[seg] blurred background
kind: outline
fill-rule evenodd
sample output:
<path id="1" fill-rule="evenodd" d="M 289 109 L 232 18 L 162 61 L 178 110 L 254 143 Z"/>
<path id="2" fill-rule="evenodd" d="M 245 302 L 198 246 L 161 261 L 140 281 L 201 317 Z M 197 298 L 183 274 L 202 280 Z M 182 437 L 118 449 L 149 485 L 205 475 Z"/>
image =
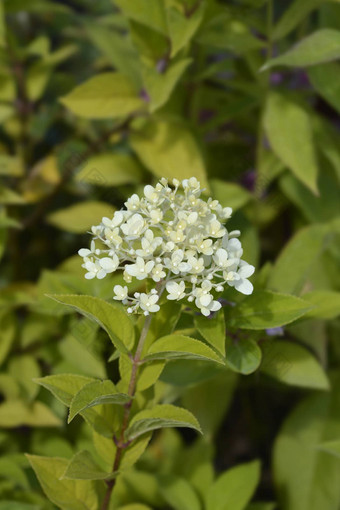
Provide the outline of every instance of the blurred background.
<path id="1" fill-rule="evenodd" d="M 89 431 L 79 420 L 66 427 L 64 407 L 31 380 L 52 373 L 75 373 L 98 378 L 115 377 L 116 365 L 105 361 L 111 353 L 104 334 L 44 295 L 63 293 L 83 293 L 111 299 L 114 280 L 120 283 L 120 277 L 86 281 L 77 250 L 88 245 L 90 227 L 123 206 L 125 199 L 161 177 L 197 177 L 210 195 L 235 211 L 227 228 L 241 228 L 245 260 L 257 267 L 253 286 L 309 298 L 321 308 L 306 320 L 287 327 L 257 332 L 255 338 L 260 344 L 273 337 L 292 340 L 304 346 L 335 379 L 340 365 L 339 328 L 339 292 L 340 64 L 340 3 L 336 0 L 111 0 L 1 0 L 0 5 L 0 393 L 0 499 L 14 504 L 0 509 L 51 509 L 22 453 L 69 457 L 81 447 L 89 448 Z M 257 498 L 269 504 L 250 508 L 264 510 L 279 508 L 290 510 L 335 510 L 340 508 L 340 461 L 335 454 L 320 453 L 315 446 L 340 434 L 339 391 L 330 395 L 309 369 L 299 378 L 290 381 L 281 356 L 279 369 L 273 375 L 267 367 L 248 376 L 232 372 L 227 377 L 196 366 L 179 365 L 165 373 L 163 381 L 175 385 L 175 395 L 202 420 L 207 439 L 197 444 L 190 434 L 171 431 L 160 434 L 140 462 L 144 472 L 190 473 L 192 459 L 198 456 L 217 472 L 256 457 L 262 460 L 263 470 Z M 127 487 L 152 508 L 189 508 L 173 505 L 165 494 L 160 501 L 142 493 L 143 482 L 137 476 Z M 297 481 L 302 473 L 308 473 L 300 486 Z M 244 373 L 253 372 L 251 359 Z"/>

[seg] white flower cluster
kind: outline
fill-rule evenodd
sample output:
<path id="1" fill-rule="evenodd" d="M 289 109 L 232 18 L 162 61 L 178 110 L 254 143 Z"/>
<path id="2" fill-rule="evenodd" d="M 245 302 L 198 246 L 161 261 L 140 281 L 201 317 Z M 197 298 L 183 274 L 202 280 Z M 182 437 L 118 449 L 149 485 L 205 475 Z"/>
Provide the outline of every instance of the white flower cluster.
<path id="1" fill-rule="evenodd" d="M 87 271 L 85 278 L 90 279 L 96 277 L 100 279 L 118 270 L 123 270 L 123 278 L 128 284 L 134 277 L 138 280 L 148 279 L 156 283 L 150 293 L 136 293 L 129 297 L 127 286 L 115 285 L 114 290 L 114 299 L 121 301 L 128 306 L 128 313 L 141 311 L 146 315 L 159 310 L 158 300 L 164 289 L 167 293 L 167 299 L 178 301 L 187 298 L 189 302 L 194 302 L 202 314 L 207 315 L 222 308 L 220 302 L 214 299 L 214 294 L 223 292 L 226 284 L 245 294 L 252 294 L 253 287 L 247 278 L 253 274 L 255 268 L 241 259 L 243 252 L 239 239 L 240 231 L 228 232 L 223 224 L 231 215 L 232 211 L 230 207 L 223 208 L 219 202 L 210 198 L 206 202 L 200 198 L 202 191 L 196 177 L 180 181 L 173 179 L 171 187 L 164 178 L 154 187 L 150 185 L 145 186 L 143 198 L 134 193 L 125 203 L 126 209 L 115 212 L 112 219 L 104 217 L 100 225 L 92 227 L 93 240 L 90 249 L 79 249 L 79 254 L 84 260 L 83 266 Z M 96 247 L 96 240 L 100 242 L 101 248 Z"/>

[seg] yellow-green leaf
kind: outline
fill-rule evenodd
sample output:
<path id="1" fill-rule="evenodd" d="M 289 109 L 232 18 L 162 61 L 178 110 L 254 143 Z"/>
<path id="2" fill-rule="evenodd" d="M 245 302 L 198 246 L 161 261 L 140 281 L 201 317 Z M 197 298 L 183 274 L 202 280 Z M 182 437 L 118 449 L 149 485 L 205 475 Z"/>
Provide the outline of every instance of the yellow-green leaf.
<path id="1" fill-rule="evenodd" d="M 144 108 L 145 104 L 139 96 L 134 86 L 128 78 L 121 74 L 112 72 L 95 76 L 77 87 L 68 94 L 59 100 L 74 113 L 82 117 L 95 119 L 116 118 L 125 117 Z"/>
<path id="2" fill-rule="evenodd" d="M 278 380 L 283 383 L 295 386 L 321 390 L 325 390 L 329 389 L 329 381 L 322 367 L 315 357 L 304 347 L 295 343 L 283 340 L 274 340 L 263 344 L 263 359 L 260 370 L 264 373 Z"/>
<path id="3" fill-rule="evenodd" d="M 135 439 L 144 434 L 160 428 L 177 427 L 186 427 L 191 428 L 201 433 L 201 429 L 199 424 L 195 417 L 187 410 L 179 407 L 167 404 L 163 404 L 141 411 L 134 416 L 127 431 L 126 436 L 129 440 Z"/>
<path id="4" fill-rule="evenodd" d="M 102 187 L 118 186 L 126 184 L 134 184 L 139 183 L 142 179 L 142 170 L 140 165 L 132 155 L 120 153 L 102 153 L 88 159 L 83 167 L 76 175 L 75 179 L 79 182 L 83 182 Z"/>
<path id="5" fill-rule="evenodd" d="M 63 510 L 98 510 L 99 501 L 95 487 L 94 482 L 81 480 L 71 480 L 61 479 L 68 464 L 68 460 L 56 457 L 43 457 L 26 454 L 27 457 L 47 497 L 58 507 Z"/>
<path id="6" fill-rule="evenodd" d="M 47 216 L 47 221 L 54 226 L 65 231 L 75 233 L 82 233 L 90 230 L 92 226 L 98 224 L 103 217 L 112 217 L 115 210 L 112 206 L 103 202 L 93 201 L 85 201 L 73 205 L 63 209 L 60 209 L 52 213 Z"/>
<path id="7" fill-rule="evenodd" d="M 316 153 L 314 145 L 313 134 L 311 123 L 311 119 L 307 111 L 302 107 L 287 97 L 277 93 L 271 93 L 268 98 L 264 116 L 264 125 L 266 133 L 273 150 L 286 166 L 287 165 L 297 178 L 312 191 L 317 194 L 317 184 L 318 166 Z"/>
<path id="8" fill-rule="evenodd" d="M 277 57 L 270 60 L 263 66 L 261 70 L 265 70 L 275 66 L 302 67 L 310 66 L 338 59 L 340 56 L 340 31 L 338 30 L 328 28 L 324 28 L 313 33 L 300 41 L 287 52 Z"/>
<path id="9" fill-rule="evenodd" d="M 204 161 L 199 146 L 191 132 L 182 124 L 174 121 L 156 120 L 149 122 L 142 130 L 131 137 L 131 142 L 133 148 L 147 168 L 158 177 L 175 178 L 180 179 L 195 177 L 200 181 L 203 187 L 207 185 Z"/>

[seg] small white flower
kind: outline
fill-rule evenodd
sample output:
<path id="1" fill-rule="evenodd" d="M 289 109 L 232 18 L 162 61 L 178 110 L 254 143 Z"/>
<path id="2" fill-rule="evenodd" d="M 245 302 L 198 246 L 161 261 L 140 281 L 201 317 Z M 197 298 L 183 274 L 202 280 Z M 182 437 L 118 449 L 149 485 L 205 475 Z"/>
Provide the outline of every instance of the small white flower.
<path id="1" fill-rule="evenodd" d="M 113 290 L 116 295 L 113 299 L 117 300 L 122 301 L 126 300 L 128 296 L 128 288 L 127 286 L 115 285 Z"/>
<path id="2" fill-rule="evenodd" d="M 204 259 L 202 258 L 197 259 L 196 257 L 189 257 L 188 260 L 188 265 L 189 263 L 191 267 L 190 271 L 194 274 L 198 274 L 203 272 L 204 270 Z"/>
<path id="3" fill-rule="evenodd" d="M 120 225 L 124 220 L 124 213 L 121 211 L 116 211 L 114 214 L 113 218 L 110 220 L 109 218 L 105 217 L 102 218 L 102 222 L 105 227 L 108 227 L 112 229 Z"/>
<path id="4" fill-rule="evenodd" d="M 88 272 L 85 274 L 85 278 L 88 279 L 92 279 L 96 277 L 99 279 L 103 279 L 106 275 L 107 274 L 105 270 L 101 267 L 98 260 L 94 261 L 94 262 L 91 260 L 87 260 L 83 266 Z"/>
<path id="5" fill-rule="evenodd" d="M 125 203 L 124 205 L 126 206 L 127 210 L 131 211 L 135 211 L 139 209 L 140 205 L 140 199 L 138 195 L 137 194 L 133 194 Z"/>
<path id="6" fill-rule="evenodd" d="M 218 248 L 213 258 L 216 264 L 221 268 L 226 268 L 228 264 L 228 260 L 229 256 L 228 251 L 222 248 Z"/>
<path id="7" fill-rule="evenodd" d="M 234 273 L 238 276 L 231 281 L 227 281 L 228 284 L 243 294 L 247 295 L 251 294 L 253 290 L 253 286 L 251 282 L 247 279 L 254 273 L 255 267 L 241 260 L 239 266 L 237 273 Z"/>
<path id="8" fill-rule="evenodd" d="M 208 225 L 208 232 L 212 237 L 217 238 L 223 237 L 226 231 L 226 230 L 221 224 L 218 220 L 214 219 L 210 221 Z"/>
<path id="9" fill-rule="evenodd" d="M 201 238 L 196 241 L 197 250 L 199 253 L 203 253 L 205 255 L 212 255 L 214 251 L 212 245 L 213 245 L 213 241 L 211 239 L 207 239 L 205 240 L 202 238 Z"/>
<path id="10" fill-rule="evenodd" d="M 202 300 L 202 298 L 198 299 L 195 300 L 195 303 L 198 308 L 200 308 L 201 313 L 205 316 L 208 316 L 213 312 L 220 310 L 222 305 L 217 301 L 213 300 L 211 295 L 211 299 L 209 299 L 209 302 L 207 298 L 206 298 Z"/>
<path id="11" fill-rule="evenodd" d="M 152 224 L 155 224 L 160 223 L 163 218 L 163 214 L 162 210 L 158 208 L 159 209 L 152 209 L 150 212 L 150 219 Z"/>
<path id="12" fill-rule="evenodd" d="M 114 245 L 115 247 L 119 246 L 122 242 L 122 238 L 119 234 L 119 228 L 115 228 L 113 229 L 109 228 L 105 228 L 104 232 L 104 236 L 106 240 L 106 244 L 110 245 Z"/>
<path id="13" fill-rule="evenodd" d="M 139 280 L 142 280 L 148 277 L 149 274 L 153 268 L 156 262 L 152 261 L 145 262 L 143 258 L 139 257 L 138 256 L 135 264 L 133 264 L 125 266 L 125 270 L 130 276 L 135 277 Z"/>
<path id="14" fill-rule="evenodd" d="M 107 273 L 111 273 L 115 271 L 117 268 L 119 264 L 119 260 L 117 256 L 113 255 L 112 257 L 105 257 L 99 260 L 100 267 Z"/>
<path id="15" fill-rule="evenodd" d="M 186 294 L 185 293 L 185 283 L 186 282 L 182 281 L 179 283 L 172 281 L 171 283 L 171 281 L 166 284 L 166 289 L 168 293 L 167 299 L 170 300 L 179 300 L 184 298 Z"/>
<path id="16" fill-rule="evenodd" d="M 147 312 L 149 312 L 153 313 L 159 311 L 160 307 L 160 306 L 156 304 L 159 300 L 159 296 L 158 295 L 153 293 L 151 294 L 141 293 L 140 296 L 139 301 L 141 309 Z"/>
<path id="17" fill-rule="evenodd" d="M 163 269 L 163 265 L 161 264 L 156 264 L 152 270 L 151 275 L 152 279 L 156 282 L 158 282 L 162 279 L 166 277 L 166 273 Z"/>
<path id="18" fill-rule="evenodd" d="M 127 222 L 121 225 L 121 229 L 126 236 L 131 239 L 135 239 L 139 237 L 143 232 L 145 228 L 145 220 L 140 214 L 136 213 L 127 220 Z"/>
<path id="19" fill-rule="evenodd" d="M 171 270 L 171 272 L 175 274 L 176 275 L 180 273 L 181 272 L 186 272 L 190 270 L 190 264 L 183 262 L 184 254 L 183 250 L 177 250 L 171 254 L 171 259 L 167 258 L 165 258 L 164 262 L 166 267 Z"/>
<path id="20" fill-rule="evenodd" d="M 160 191 L 162 190 L 162 186 L 157 185 L 155 188 L 150 185 L 146 185 L 144 188 L 144 194 L 147 200 L 154 204 L 158 204 L 160 201 Z"/>
<path id="21" fill-rule="evenodd" d="M 181 229 L 175 231 L 174 230 L 169 232 L 170 239 L 176 244 L 184 241 L 185 237 L 186 237 Z"/>
<path id="22" fill-rule="evenodd" d="M 145 233 L 143 239 L 142 237 L 141 245 L 142 243 L 142 248 L 136 250 L 136 254 L 141 257 L 148 256 L 152 254 L 157 248 L 159 246 L 162 244 L 162 239 L 163 238 L 159 237 L 154 238 L 154 234 L 153 234 L 152 230 L 148 229 Z"/>

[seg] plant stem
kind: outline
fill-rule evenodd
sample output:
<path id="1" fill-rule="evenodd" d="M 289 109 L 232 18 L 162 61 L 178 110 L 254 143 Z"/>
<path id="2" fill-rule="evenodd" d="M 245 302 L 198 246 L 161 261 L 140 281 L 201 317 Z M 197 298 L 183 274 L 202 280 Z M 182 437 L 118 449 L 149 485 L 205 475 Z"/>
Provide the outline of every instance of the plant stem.
<path id="1" fill-rule="evenodd" d="M 127 445 L 124 441 L 124 437 L 129 421 L 132 403 L 136 388 L 137 378 L 137 374 L 146 337 L 150 327 L 152 316 L 148 315 L 145 320 L 140 336 L 134 357 L 132 361 L 132 369 L 127 393 L 131 397 L 130 401 L 125 404 L 123 419 L 119 440 L 116 442 L 117 446 L 112 472 L 116 472 L 119 468 L 120 463 L 123 452 Z M 101 510 L 108 510 L 111 495 L 117 478 L 115 478 L 107 483 L 107 488 L 101 508 Z"/>

